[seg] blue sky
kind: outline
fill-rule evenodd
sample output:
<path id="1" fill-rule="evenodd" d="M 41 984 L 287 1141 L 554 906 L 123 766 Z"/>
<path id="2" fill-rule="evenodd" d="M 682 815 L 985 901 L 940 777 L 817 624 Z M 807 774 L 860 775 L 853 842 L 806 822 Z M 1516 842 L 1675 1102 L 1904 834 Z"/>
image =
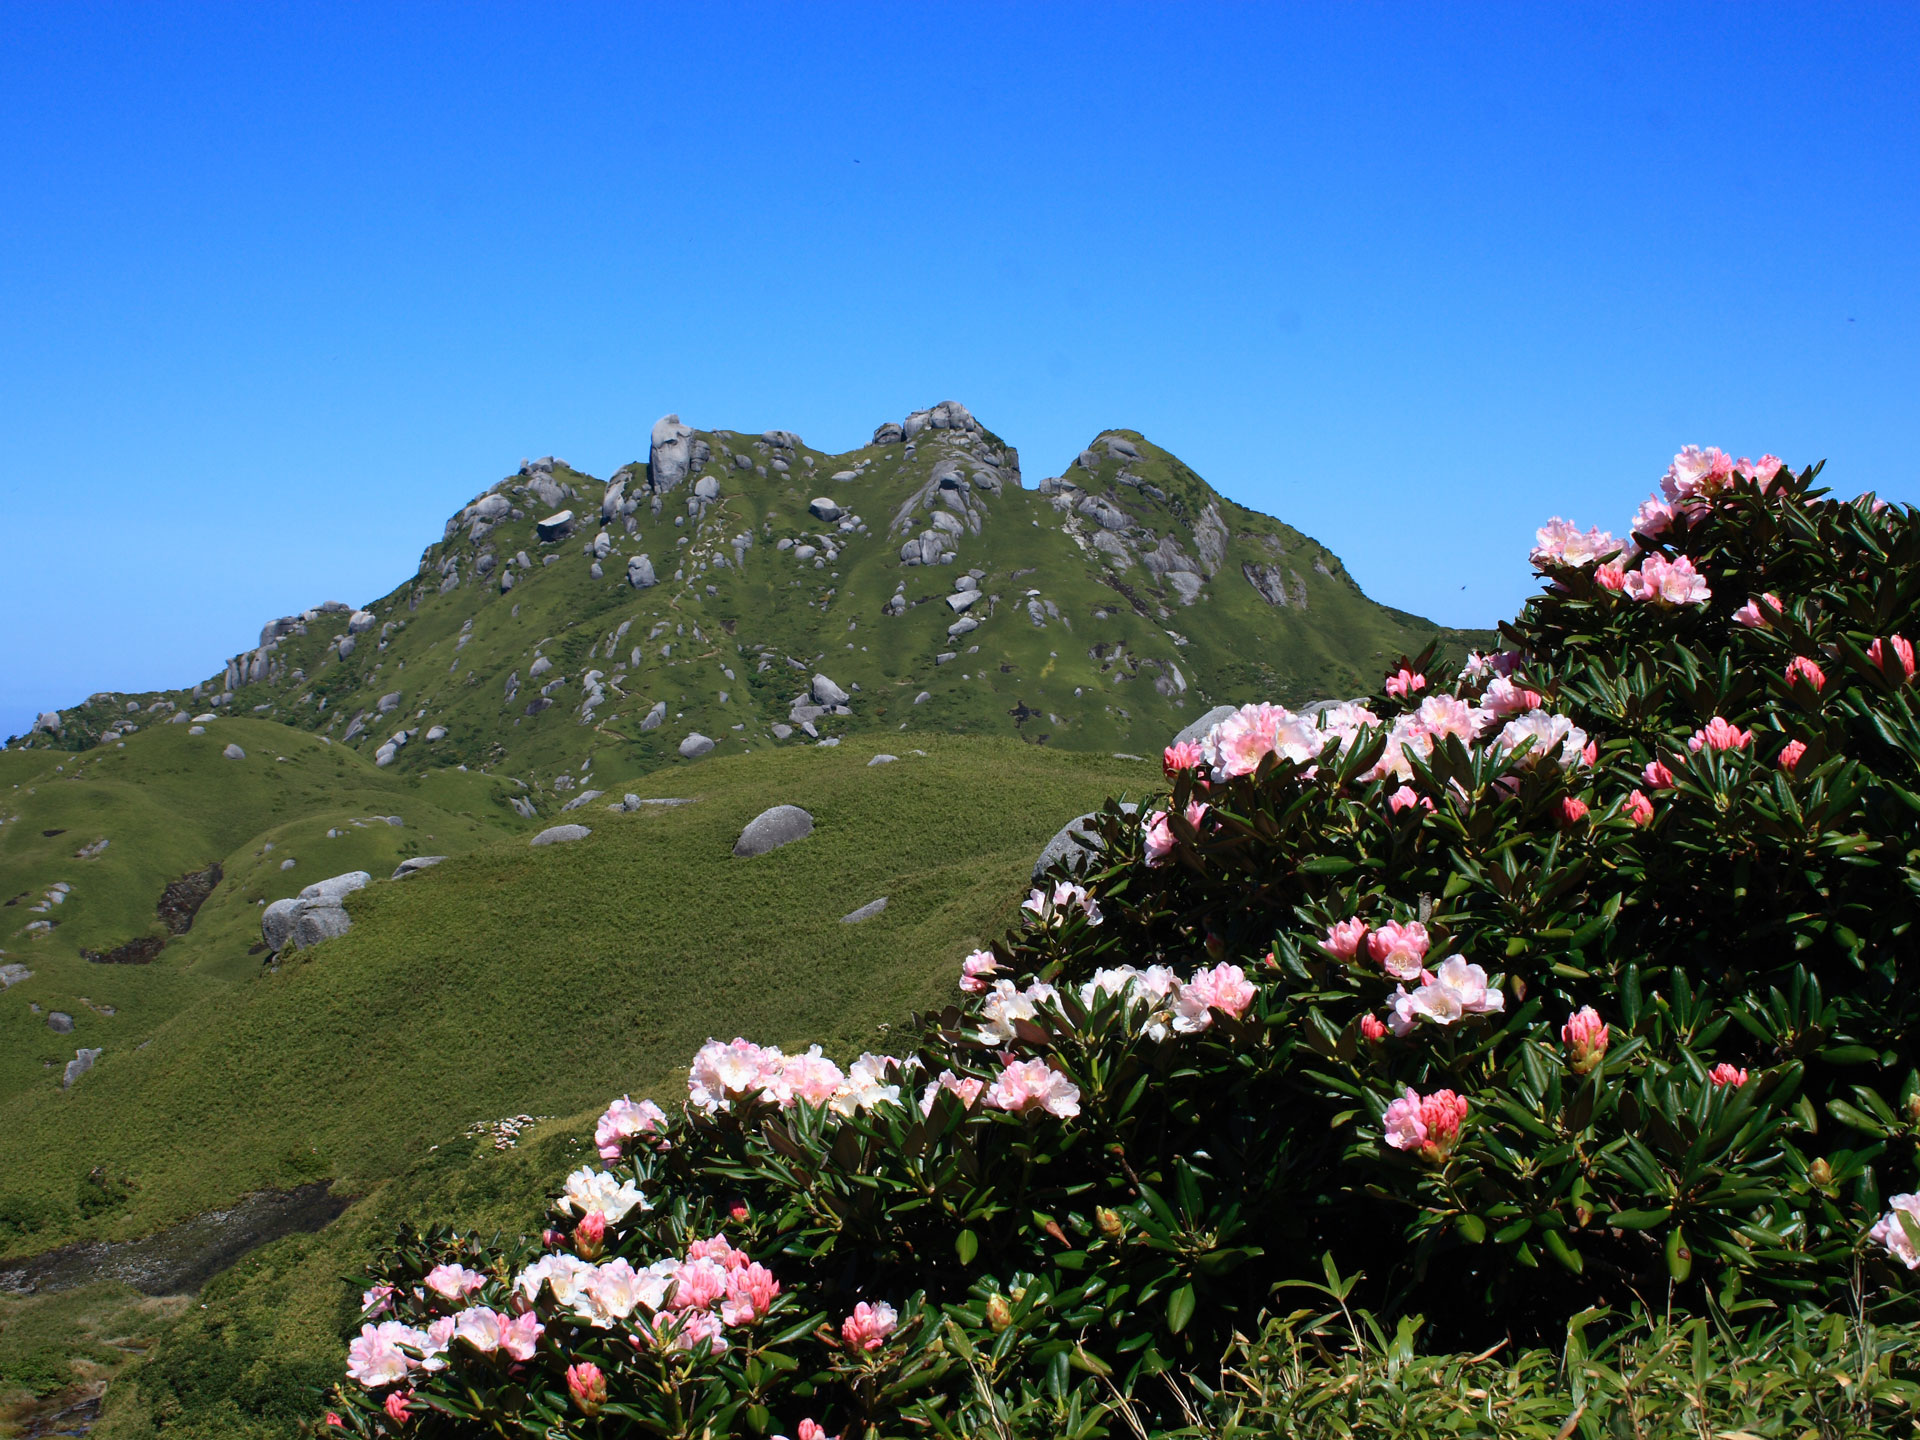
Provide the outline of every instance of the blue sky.
<path id="1" fill-rule="evenodd" d="M 1530 588 L 1524 549 L 1543 518 L 1622 523 L 1682 442 L 1827 461 L 1837 487 L 1920 501 L 1920 99 L 1920 6 L 1235 5 L 123 6 L 12 0 L 0 28 L 0 513 L 9 542 L 0 576 L 0 735 L 92 691 L 191 683 L 255 640 L 264 620 L 330 598 L 362 603 L 404 579 L 449 512 L 529 456 L 554 452 L 599 475 L 645 453 L 648 426 L 668 410 L 699 426 L 793 429 L 823 448 L 856 447 L 878 422 L 954 397 L 1020 449 L 1029 481 L 1057 472 L 1102 427 L 1139 428 L 1239 501 L 1278 515 L 1333 547 L 1371 596 L 1452 624 L 1488 624 L 1513 613 Z"/>

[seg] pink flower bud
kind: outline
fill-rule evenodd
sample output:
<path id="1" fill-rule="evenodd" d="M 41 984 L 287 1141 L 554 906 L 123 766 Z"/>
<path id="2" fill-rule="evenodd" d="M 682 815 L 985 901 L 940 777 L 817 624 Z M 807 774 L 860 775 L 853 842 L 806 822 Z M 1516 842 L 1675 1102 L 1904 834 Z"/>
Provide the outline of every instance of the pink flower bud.
<path id="1" fill-rule="evenodd" d="M 1354 959 L 1367 933 L 1366 923 L 1356 916 L 1328 927 L 1326 938 L 1318 944 L 1331 958 L 1349 962 Z"/>
<path id="2" fill-rule="evenodd" d="M 1915 673 L 1915 653 L 1913 644 L 1902 636 L 1894 635 L 1889 638 L 1895 659 L 1894 663 L 1900 671 L 1902 680 L 1910 681 Z M 1881 639 L 1875 639 L 1867 650 L 1867 657 L 1875 666 L 1884 670 L 1889 666 Z"/>
<path id="3" fill-rule="evenodd" d="M 1584 1007 L 1571 1016 L 1560 1033 L 1567 1048 L 1570 1068 L 1577 1074 L 1587 1074 L 1599 1065 L 1607 1050 L 1609 1041 L 1608 1027 L 1591 1007 Z"/>
<path id="4" fill-rule="evenodd" d="M 977 950 L 964 958 L 959 986 L 965 993 L 984 993 L 990 986 L 990 977 L 1001 968 L 991 951 Z"/>
<path id="5" fill-rule="evenodd" d="M 1731 1085 L 1737 1088 L 1744 1085 L 1748 1079 L 1748 1071 L 1743 1068 L 1737 1068 L 1726 1062 L 1720 1062 L 1709 1073 L 1709 1079 L 1716 1088 Z"/>
<path id="6" fill-rule="evenodd" d="M 1804 755 L 1807 748 L 1804 742 L 1796 739 L 1789 742 L 1782 748 L 1777 761 L 1779 768 L 1791 774 L 1796 770 L 1797 765 Z"/>
<path id="7" fill-rule="evenodd" d="M 1403 667 L 1394 675 L 1387 678 L 1384 685 L 1385 693 L 1390 697 L 1405 698 L 1426 688 L 1428 682 L 1424 674 L 1416 674 Z"/>
<path id="8" fill-rule="evenodd" d="M 1750 600 L 1732 614 L 1735 622 L 1747 628 L 1763 628 L 1770 624 L 1766 610 L 1761 609 L 1761 601 L 1772 607 L 1774 613 L 1782 612 L 1783 607 L 1779 597 L 1770 592 L 1763 596 Z"/>
<path id="9" fill-rule="evenodd" d="M 1203 763 L 1204 753 L 1200 745 L 1193 741 L 1184 741 L 1163 750 L 1163 771 L 1169 781 L 1174 780 L 1179 772 L 1196 770 Z"/>
<path id="10" fill-rule="evenodd" d="M 1571 828 L 1585 819 L 1589 812 L 1589 806 L 1576 796 L 1563 796 L 1559 803 L 1559 810 L 1561 825 Z"/>
<path id="11" fill-rule="evenodd" d="M 810 1418 L 802 1418 L 797 1428 L 797 1440 L 838 1440 L 838 1437 L 829 1437 L 820 1424 Z"/>
<path id="12" fill-rule="evenodd" d="M 1824 687 L 1825 679 L 1823 671 L 1812 659 L 1802 656 L 1796 656 L 1789 664 L 1785 673 L 1785 679 L 1790 687 L 1797 684 L 1809 686 L 1817 695 Z"/>
<path id="13" fill-rule="evenodd" d="M 593 1212 L 582 1216 L 575 1226 L 574 1237 L 575 1249 L 583 1259 L 594 1260 L 602 1253 L 606 1224 L 603 1214 Z"/>
<path id="14" fill-rule="evenodd" d="M 1581 761 L 1584 766 L 1591 767 L 1596 764 L 1598 756 L 1598 746 L 1596 740 L 1589 740 L 1581 753 Z"/>
<path id="15" fill-rule="evenodd" d="M 1723 752 L 1729 750 L 1745 749 L 1751 743 L 1752 735 L 1750 731 L 1744 731 L 1719 716 L 1715 716 L 1690 738 L 1688 744 L 1690 750 L 1697 753 L 1705 748 Z"/>
<path id="16" fill-rule="evenodd" d="M 1650 800 L 1642 791 L 1635 789 L 1630 794 L 1623 807 L 1623 814 L 1637 826 L 1643 826 L 1653 819 L 1654 809 Z"/>
<path id="17" fill-rule="evenodd" d="M 1369 1042 L 1380 1042 L 1387 1035 L 1387 1028 L 1383 1021 L 1371 1014 L 1366 1014 L 1361 1018 L 1360 1027 L 1362 1036 Z"/>
<path id="18" fill-rule="evenodd" d="M 1651 789 L 1672 789 L 1675 783 L 1671 770 L 1656 758 L 1648 762 L 1643 770 L 1643 782 Z"/>
<path id="19" fill-rule="evenodd" d="M 409 1404 L 412 1394 L 411 1389 L 400 1389 L 389 1393 L 384 1402 L 383 1408 L 388 1416 L 397 1424 L 405 1425 L 409 1417 Z"/>
<path id="20" fill-rule="evenodd" d="M 569 1367 L 566 1372 L 566 1380 L 571 1396 L 584 1415 L 592 1419 L 606 1403 L 608 1393 L 604 1372 L 592 1362 L 581 1362 Z"/>

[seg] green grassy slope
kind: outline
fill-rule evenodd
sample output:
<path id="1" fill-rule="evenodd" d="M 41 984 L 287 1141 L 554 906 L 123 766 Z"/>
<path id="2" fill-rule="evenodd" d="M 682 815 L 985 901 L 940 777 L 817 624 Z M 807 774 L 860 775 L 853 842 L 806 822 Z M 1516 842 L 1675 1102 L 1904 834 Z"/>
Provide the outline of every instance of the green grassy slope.
<path id="1" fill-rule="evenodd" d="M 214 897 L 198 964 L 109 967 L 36 959 L 36 978 L 9 991 L 0 1014 L 34 1054 L 66 1044 L 105 1044 L 106 1056 L 68 1093 L 38 1064 L 11 1061 L 0 1109 L 0 1169 L 7 1191 L 59 1213 L 37 1233 L 7 1241 L 15 1253 L 41 1249 L 72 1232 L 131 1235 L 254 1188 L 325 1176 L 357 1192 L 469 1124 L 519 1112 L 569 1113 L 627 1090 L 667 1084 L 708 1035 L 744 1033 L 775 1042 L 823 1041 L 845 1052 L 873 1039 L 875 1026 L 948 994 L 959 954 L 1007 924 L 1036 850 L 1066 818 L 1112 794 L 1155 784 L 1156 767 L 1107 757 L 1062 755 L 1008 741 L 937 738 L 891 765 L 868 767 L 871 744 L 769 752 L 708 762 L 676 788 L 698 803 L 625 815 L 594 806 L 577 813 L 595 832 L 578 844 L 534 850 L 520 837 L 481 844 L 426 874 L 352 895 L 353 931 L 265 974 L 243 949 L 257 908 L 245 902 L 279 870 L 243 872 Z M 799 803 L 817 816 L 813 837 L 751 862 L 729 854 L 744 822 L 772 803 Z M 48 1038 L 26 1003 L 50 1005 L 84 983 L 88 996 L 122 995 L 124 1011 L 108 1018 L 77 1010 L 74 1035 Z M 131 1183 L 112 1209 L 85 1220 L 71 1207 L 78 1178 L 100 1165 Z M 838 917 L 883 894 L 889 909 L 857 927 Z M 107 780 L 61 781 L 79 792 Z M 60 788 L 39 780 L 33 801 Z M 431 820 L 442 840 L 456 821 Z"/>

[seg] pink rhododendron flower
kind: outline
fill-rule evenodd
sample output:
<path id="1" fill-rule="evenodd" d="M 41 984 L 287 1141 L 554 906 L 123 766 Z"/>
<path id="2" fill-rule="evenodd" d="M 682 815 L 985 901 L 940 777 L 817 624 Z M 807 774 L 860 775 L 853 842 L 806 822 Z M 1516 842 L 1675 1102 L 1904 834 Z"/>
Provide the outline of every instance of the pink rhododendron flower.
<path id="1" fill-rule="evenodd" d="M 586 1270 L 580 1277 L 570 1306 L 575 1317 L 600 1328 L 611 1328 L 641 1310 L 652 1312 L 663 1308 L 680 1263 L 669 1260 L 660 1261 L 638 1271 L 621 1257 Z"/>
<path id="2" fill-rule="evenodd" d="M 756 1323 L 767 1315 L 775 1298 L 779 1295 L 781 1287 L 770 1271 L 756 1262 L 728 1274 L 726 1294 L 721 1307 L 722 1319 L 729 1325 L 741 1326 Z"/>
<path id="3" fill-rule="evenodd" d="M 1910 1270 L 1920 1267 L 1920 1250 L 1916 1248 L 1899 1216 L 1903 1213 L 1920 1223 L 1920 1194 L 1896 1194 L 1889 1199 L 1890 1210 L 1869 1230 L 1869 1238 L 1883 1246 L 1891 1256 Z"/>
<path id="4" fill-rule="evenodd" d="M 1791 774 L 1795 771 L 1798 764 L 1808 750 L 1804 742 L 1796 739 L 1788 742 L 1782 749 L 1776 760 L 1779 768 Z"/>
<path id="5" fill-rule="evenodd" d="M 1666 765 L 1656 759 L 1649 761 L 1643 769 L 1642 776 L 1644 783 L 1651 789 L 1666 789 L 1673 788 L 1675 784 L 1674 776 Z"/>
<path id="6" fill-rule="evenodd" d="M 894 1056 L 876 1055 L 869 1052 L 861 1055 L 849 1069 L 844 1083 L 829 1103 L 834 1113 L 844 1117 L 880 1106 L 897 1106 L 901 1104 L 899 1085 L 887 1079 L 889 1069 L 903 1070 L 909 1066 Z"/>
<path id="7" fill-rule="evenodd" d="M 1617 593 L 1624 591 L 1627 572 L 1624 561 L 1612 561 L 1597 567 L 1594 572 L 1594 579 L 1601 587 L 1610 592 Z"/>
<path id="8" fill-rule="evenodd" d="M 1365 937 L 1371 959 L 1383 966 L 1389 974 L 1403 980 L 1417 978 L 1422 972 L 1425 957 L 1430 947 L 1430 937 L 1424 924 L 1418 921 L 1387 922 Z"/>
<path id="9" fill-rule="evenodd" d="M 1388 802 L 1391 813 L 1397 814 L 1401 811 L 1411 807 L 1422 806 L 1430 813 L 1434 808 L 1433 800 L 1421 796 L 1410 787 L 1403 785 L 1389 795 Z"/>
<path id="10" fill-rule="evenodd" d="M 1517 684 L 1504 675 L 1490 682 L 1482 697 L 1484 707 L 1494 718 L 1503 719 L 1538 709 L 1542 702 L 1540 694 Z"/>
<path id="11" fill-rule="evenodd" d="M 455 1317 L 455 1336 L 481 1353 L 492 1353 L 500 1349 L 511 1321 L 510 1317 L 485 1306 L 475 1306 L 459 1312 Z"/>
<path id="12" fill-rule="evenodd" d="M 1582 765 L 1590 768 L 1596 764 L 1598 757 L 1598 742 L 1590 739 L 1581 752 L 1580 760 Z"/>
<path id="13" fill-rule="evenodd" d="M 959 985 L 963 992 L 977 994 L 987 990 L 988 978 L 1001 969 L 991 951 L 977 950 L 968 955 L 962 962 L 962 975 Z"/>
<path id="14" fill-rule="evenodd" d="M 482 1273 L 470 1270 L 458 1264 L 441 1264 L 430 1271 L 425 1278 L 425 1286 L 443 1298 L 450 1300 L 461 1299 L 484 1286 L 487 1277 Z"/>
<path id="15" fill-rule="evenodd" d="M 1024 1113 L 1038 1108 L 1059 1118 L 1071 1118 L 1079 1113 L 1080 1090 L 1064 1075 L 1051 1069 L 1043 1059 L 1034 1059 L 1026 1061 L 1007 1060 L 1001 1074 L 985 1091 L 984 1102 L 988 1107 L 1014 1113 Z"/>
<path id="16" fill-rule="evenodd" d="M 1175 994 L 1173 1028 L 1178 1033 L 1199 1033 L 1212 1024 L 1211 1011 L 1217 1009 L 1235 1019 L 1239 1019 L 1254 999 L 1255 989 L 1239 966 L 1221 963 L 1211 968 L 1197 971 L 1190 980 L 1179 986 Z"/>
<path id="17" fill-rule="evenodd" d="M 970 1110 L 986 1084 L 983 1080 L 973 1077 L 960 1077 L 950 1070 L 944 1070 L 937 1079 L 928 1083 L 921 1095 L 921 1107 L 924 1114 L 930 1114 L 939 1092 L 945 1090 L 958 1096 L 964 1109 Z"/>
<path id="18" fill-rule="evenodd" d="M 382 1407 L 389 1418 L 397 1424 L 405 1424 L 409 1417 L 410 1409 L 409 1405 L 412 1395 L 412 1390 L 396 1390 L 388 1394 Z"/>
<path id="19" fill-rule="evenodd" d="M 1715 1087 L 1722 1087 L 1731 1085 L 1737 1088 L 1744 1085 L 1748 1079 L 1748 1071 L 1743 1068 L 1738 1068 L 1726 1062 L 1720 1062 L 1709 1073 L 1709 1079 Z"/>
<path id="20" fill-rule="evenodd" d="M 722 1332 L 722 1319 L 710 1310 L 695 1309 L 657 1314 L 654 1320 L 654 1332 L 672 1351 L 691 1352 L 704 1345 L 712 1355 L 722 1354 L 730 1348 Z"/>
<path id="21" fill-rule="evenodd" d="M 1623 812 L 1630 821 L 1637 826 L 1644 826 L 1654 818 L 1654 808 L 1651 802 L 1643 792 L 1637 789 L 1631 792 L 1623 807 Z"/>
<path id="22" fill-rule="evenodd" d="M 1912 642 L 1899 635 L 1889 637 L 1897 666 L 1905 680 L 1912 680 L 1916 670 L 1915 651 Z M 1868 659 L 1877 667 L 1885 669 L 1887 664 L 1882 641 L 1876 637 L 1866 652 Z"/>
<path id="23" fill-rule="evenodd" d="M 1321 949 L 1332 958 L 1343 961 L 1353 961 L 1366 937 L 1368 926 L 1357 916 L 1328 926 L 1326 938 L 1318 942 Z"/>
<path id="24" fill-rule="evenodd" d="M 740 1037 L 727 1044 L 711 1039 L 697 1052 L 689 1072 L 689 1102 L 696 1109 L 709 1113 L 725 1108 L 734 1100 L 762 1089 L 768 1082 L 770 1072 L 776 1073 L 782 1057 L 778 1050 L 760 1047 Z"/>
<path id="25" fill-rule="evenodd" d="M 1424 699 L 1414 713 L 1414 717 L 1422 730 L 1436 742 L 1452 735 L 1464 744 L 1471 744 L 1493 719 L 1493 714 L 1452 695 L 1436 694 Z"/>
<path id="26" fill-rule="evenodd" d="M 413 1343 L 419 1332 L 397 1321 L 389 1321 L 376 1325 L 364 1324 L 358 1337 L 349 1343 L 347 1371 L 349 1377 L 369 1390 L 400 1381 L 406 1377 L 413 1363 L 400 1347 L 404 1344 Z"/>
<path id="27" fill-rule="evenodd" d="M 730 1272 L 745 1268 L 750 1262 L 750 1257 L 743 1251 L 736 1248 L 721 1234 L 704 1239 L 696 1239 L 688 1245 L 687 1260 L 711 1260 Z"/>
<path id="28" fill-rule="evenodd" d="M 1717 751 L 1744 749 L 1751 743 L 1752 735 L 1750 731 L 1743 731 L 1721 717 L 1715 716 L 1688 740 L 1688 748 L 1697 754 L 1705 747 Z"/>
<path id="29" fill-rule="evenodd" d="M 1741 478 L 1753 482 L 1762 493 L 1766 492 L 1784 464 L 1780 458 L 1769 453 L 1756 462 L 1743 457 L 1734 464 L 1734 473 Z"/>
<path id="30" fill-rule="evenodd" d="M 1174 849 L 1175 839 L 1169 826 L 1167 813 L 1162 809 L 1151 812 L 1144 823 L 1144 834 L 1146 861 L 1150 867 L 1156 867 L 1165 863 Z"/>
<path id="31" fill-rule="evenodd" d="M 573 1255 L 561 1253 L 544 1256 L 520 1272 L 515 1278 L 513 1289 L 519 1298 L 529 1304 L 538 1300 L 543 1287 L 549 1290 L 555 1302 L 562 1306 L 572 1305 L 584 1280 L 595 1272 L 595 1267 Z"/>
<path id="32" fill-rule="evenodd" d="M 1281 707 L 1263 703 L 1243 707 L 1218 725 L 1209 735 L 1212 766 L 1220 774 L 1232 778 L 1252 773 L 1266 756 L 1275 752 L 1277 734 L 1282 722 L 1293 718 L 1290 712 Z"/>
<path id="33" fill-rule="evenodd" d="M 1623 585 L 1623 593 L 1632 600 L 1670 607 L 1705 603 L 1712 595 L 1706 581 L 1695 569 L 1689 558 L 1682 556 L 1670 562 L 1658 554 L 1648 554 L 1638 568 L 1627 573 Z"/>
<path id="34" fill-rule="evenodd" d="M 1469 1107 L 1465 1099 L 1444 1088 L 1424 1098 L 1409 1086 L 1403 1096 L 1388 1105 L 1383 1121 L 1384 1137 L 1389 1147 L 1411 1152 L 1432 1162 L 1443 1161 L 1457 1140 Z"/>
<path id="35" fill-rule="evenodd" d="M 1165 748 L 1163 754 L 1163 771 L 1169 781 L 1175 779 L 1180 772 L 1194 770 L 1204 762 L 1204 753 L 1200 744 L 1194 741 L 1183 741 Z"/>
<path id="36" fill-rule="evenodd" d="M 785 1108 L 797 1102 L 819 1107 L 830 1104 L 846 1085 L 847 1075 L 814 1044 L 804 1054 L 784 1057 L 766 1089 L 766 1096 Z"/>
<path id="37" fill-rule="evenodd" d="M 681 1263 L 673 1273 L 673 1285 L 667 1300 L 669 1310 L 707 1309 L 717 1304 L 727 1291 L 727 1270 L 712 1259 L 698 1259 Z"/>
<path id="38" fill-rule="evenodd" d="M 589 1418 L 595 1416 L 606 1402 L 608 1393 L 604 1372 L 592 1362 L 578 1362 L 566 1370 L 566 1380 L 569 1392 L 576 1405 Z"/>
<path id="39" fill-rule="evenodd" d="M 391 1307 L 395 1287 L 385 1283 L 379 1283 L 363 1292 L 362 1302 L 363 1310 L 369 1314 L 376 1315 L 384 1312 Z"/>
<path id="40" fill-rule="evenodd" d="M 1623 546 L 1612 535 L 1597 528 L 1584 532 L 1560 517 L 1555 517 L 1536 531 L 1536 543 L 1530 554 L 1530 560 L 1538 568 L 1545 569 L 1556 566 L 1577 568 L 1600 560 L 1621 550 Z"/>
<path id="41" fill-rule="evenodd" d="M 576 1224 L 573 1234 L 574 1247 L 583 1259 L 595 1260 L 603 1249 L 606 1226 L 604 1217 L 597 1213 L 590 1213 L 583 1216 Z"/>
<path id="42" fill-rule="evenodd" d="M 1636 512 L 1630 528 L 1634 534 L 1651 537 L 1664 533 L 1670 528 L 1678 513 L 1672 505 L 1655 496 L 1642 503 Z"/>
<path id="43" fill-rule="evenodd" d="M 1609 1044 L 1609 1029 L 1592 1007 L 1584 1007 L 1572 1015 L 1561 1031 L 1563 1041 L 1567 1048 L 1570 1068 L 1577 1074 L 1586 1075 L 1601 1063 Z"/>
<path id="44" fill-rule="evenodd" d="M 1784 607 L 1778 595 L 1768 592 L 1764 596 L 1751 599 L 1733 613 L 1732 617 L 1736 623 L 1749 628 L 1764 628 L 1770 625 L 1767 612 L 1760 607 L 1762 601 L 1771 606 L 1774 613 L 1781 613 Z"/>
<path id="45" fill-rule="evenodd" d="M 854 1308 L 853 1312 L 842 1321 L 841 1335 L 850 1349 L 871 1351 L 878 1350 L 897 1327 L 898 1317 L 893 1307 L 883 1302 L 872 1304 L 861 1300 Z"/>
<path id="46" fill-rule="evenodd" d="M 1668 499 L 1675 502 L 1712 498 L 1726 488 L 1734 473 L 1734 461 L 1717 447 L 1702 448 L 1688 444 L 1677 454 L 1662 481 L 1662 488 Z"/>
<path id="47" fill-rule="evenodd" d="M 1589 807 L 1583 800 L 1573 796 L 1563 796 L 1558 807 L 1561 824 L 1570 828 L 1586 818 L 1589 812 Z"/>
<path id="48" fill-rule="evenodd" d="M 1803 656 L 1796 656 L 1788 665 L 1785 672 L 1785 679 L 1789 686 L 1797 685 L 1807 685 L 1817 694 L 1824 689 L 1825 677 L 1820 667 L 1811 659 Z"/>
<path id="49" fill-rule="evenodd" d="M 325 1413 L 325 1422 L 328 1426 L 344 1428 L 344 1422 L 337 1412 L 329 1411 Z"/>
<path id="50" fill-rule="evenodd" d="M 640 1135 L 652 1134 L 664 1128 L 667 1118 L 663 1110 L 650 1099 L 635 1104 L 625 1095 L 611 1103 L 596 1125 L 595 1143 L 603 1160 L 620 1159 L 626 1141 Z"/>
<path id="51" fill-rule="evenodd" d="M 1389 697 L 1406 698 L 1426 688 L 1427 680 L 1424 674 L 1416 674 L 1403 667 L 1395 675 L 1387 677 L 1384 683 L 1384 690 Z"/>
<path id="52" fill-rule="evenodd" d="M 1370 1042 L 1377 1042 L 1383 1040 L 1387 1033 L 1387 1026 L 1380 1020 L 1371 1014 L 1362 1015 L 1360 1026 L 1360 1030 L 1363 1037 Z"/>

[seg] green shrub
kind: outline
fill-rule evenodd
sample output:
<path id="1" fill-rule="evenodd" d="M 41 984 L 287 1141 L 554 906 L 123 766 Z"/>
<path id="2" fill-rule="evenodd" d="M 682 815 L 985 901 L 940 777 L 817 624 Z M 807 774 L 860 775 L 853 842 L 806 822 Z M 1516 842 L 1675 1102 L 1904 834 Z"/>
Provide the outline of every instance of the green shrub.
<path id="1" fill-rule="evenodd" d="M 1920 1098 L 1913 1029 L 1920 746 L 1910 634 L 1920 613 L 1920 515 L 1824 497 L 1814 476 L 1683 452 L 1629 544 L 1553 522 L 1535 554 L 1549 584 L 1506 632 L 1511 651 L 1473 659 L 1450 689 L 1405 659 L 1376 701 L 1306 714 L 1248 705 L 1199 745 L 1169 751 L 1166 809 L 1103 815 L 1100 869 L 1032 893 L 1022 932 L 966 961 L 963 1002 L 916 1021 L 903 1054 L 853 1064 L 714 1041 L 695 1058 L 688 1104 L 667 1115 L 617 1103 L 601 1126 L 608 1171 L 576 1171 L 544 1238 L 501 1250 L 442 1232 L 406 1235 L 387 1257 L 338 1402 L 350 1428 L 547 1433 L 745 1433 L 1034 1431 L 1073 1436 L 1200 1423 L 1168 1373 L 1205 1374 L 1267 1325 L 1256 1371 L 1306 1332 L 1271 1329 L 1277 1288 L 1325 1274 L 1365 1274 L 1356 1302 L 1395 1327 L 1417 1313 L 1443 1346 L 1540 1346 L 1592 1314 L 1705 1316 L 1769 1355 L 1823 1312 L 1907 1317 L 1906 1262 L 1920 1259 L 1909 1185 Z M 1641 1322 L 1648 1355 L 1669 1355 L 1680 1330 Z"/>

